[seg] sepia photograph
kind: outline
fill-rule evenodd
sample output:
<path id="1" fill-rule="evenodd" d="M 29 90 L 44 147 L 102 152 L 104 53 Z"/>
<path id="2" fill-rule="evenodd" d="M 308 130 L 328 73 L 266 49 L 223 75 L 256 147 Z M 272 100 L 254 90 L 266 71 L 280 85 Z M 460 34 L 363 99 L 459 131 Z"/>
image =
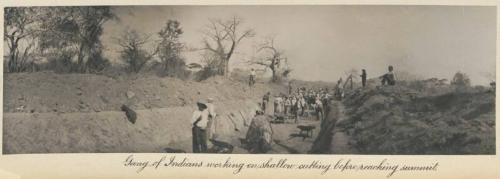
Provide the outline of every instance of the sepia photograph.
<path id="1" fill-rule="evenodd" d="M 145 5 L 141 6 L 18 6 L 4 7 L 3 79 L 3 154 L 102 153 L 177 153 L 256 154 L 453 155 L 496 155 L 495 113 L 497 14 L 497 6 L 416 5 Z"/>

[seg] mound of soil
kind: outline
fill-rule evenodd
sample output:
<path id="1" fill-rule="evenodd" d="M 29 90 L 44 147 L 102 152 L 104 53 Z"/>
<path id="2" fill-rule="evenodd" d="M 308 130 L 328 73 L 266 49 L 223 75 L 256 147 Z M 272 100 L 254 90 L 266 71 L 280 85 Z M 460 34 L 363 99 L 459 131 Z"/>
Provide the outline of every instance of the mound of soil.
<path id="1" fill-rule="evenodd" d="M 218 77 L 201 82 L 185 81 L 175 78 L 148 76 L 126 76 L 119 78 L 112 78 L 100 75 L 86 74 L 57 74 L 50 72 L 38 72 L 36 73 L 17 73 L 4 75 L 4 112 L 35 113 L 58 112 L 58 113 L 81 112 L 119 111 L 124 104 L 135 110 L 189 105 L 194 103 L 201 98 L 213 98 L 217 101 L 225 101 L 238 99 L 260 99 L 262 95 L 269 91 L 273 93 L 286 90 L 281 85 L 258 83 L 252 88 L 242 82 L 228 80 Z"/>
<path id="2" fill-rule="evenodd" d="M 347 107 L 346 113 L 349 118 L 338 125 L 355 141 L 354 145 L 361 153 L 368 154 L 495 154 L 495 94 L 484 91 L 457 92 L 449 90 L 439 93 L 428 93 L 426 89 L 416 90 L 404 85 L 398 85 L 353 91 L 347 94 L 343 104 Z M 452 89 L 449 86 L 442 89 Z"/>

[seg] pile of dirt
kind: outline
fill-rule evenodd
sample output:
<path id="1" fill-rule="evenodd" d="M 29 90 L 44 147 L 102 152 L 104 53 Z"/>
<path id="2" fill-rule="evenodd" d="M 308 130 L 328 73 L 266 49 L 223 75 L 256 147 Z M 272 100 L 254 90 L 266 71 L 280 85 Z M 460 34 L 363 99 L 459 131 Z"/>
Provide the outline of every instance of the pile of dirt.
<path id="1" fill-rule="evenodd" d="M 238 81 L 233 81 L 217 77 L 201 82 L 185 81 L 175 78 L 163 78 L 152 76 L 127 76 L 116 78 L 90 74 L 57 74 L 50 72 L 38 72 L 36 73 L 17 73 L 4 75 L 4 112 L 31 113 L 40 113 L 55 112 L 59 113 L 82 112 L 119 111 L 121 106 L 125 104 L 133 109 L 149 109 L 191 105 L 201 98 L 213 98 L 217 101 L 225 101 L 239 99 L 260 99 L 262 95 L 269 91 L 273 93 L 280 91 L 284 91 L 284 87 L 275 84 L 259 83 L 252 87 Z"/>
<path id="2" fill-rule="evenodd" d="M 448 90 L 442 90 L 435 92 L 429 92 L 424 86 L 418 90 L 404 83 L 396 86 L 387 86 L 368 89 L 361 89 L 347 93 L 344 103 L 348 120 L 343 121 L 337 125 L 350 136 L 353 144 L 360 153 L 369 154 L 495 154 L 495 94 L 486 91 L 470 90 L 466 92 L 450 90 L 454 88 L 443 84 L 440 88 Z M 437 89 L 433 87 L 432 91 Z"/>

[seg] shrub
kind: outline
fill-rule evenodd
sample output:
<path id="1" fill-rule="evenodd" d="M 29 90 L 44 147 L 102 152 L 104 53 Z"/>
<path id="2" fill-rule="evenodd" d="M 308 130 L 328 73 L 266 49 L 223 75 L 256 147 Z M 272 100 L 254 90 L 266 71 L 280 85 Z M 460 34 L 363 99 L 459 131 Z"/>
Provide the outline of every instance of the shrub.
<path id="1" fill-rule="evenodd" d="M 471 86 L 471 82 L 470 79 L 467 74 L 464 73 L 459 71 L 454 76 L 451 82 L 449 82 L 453 85 L 464 87 L 468 87 Z"/>

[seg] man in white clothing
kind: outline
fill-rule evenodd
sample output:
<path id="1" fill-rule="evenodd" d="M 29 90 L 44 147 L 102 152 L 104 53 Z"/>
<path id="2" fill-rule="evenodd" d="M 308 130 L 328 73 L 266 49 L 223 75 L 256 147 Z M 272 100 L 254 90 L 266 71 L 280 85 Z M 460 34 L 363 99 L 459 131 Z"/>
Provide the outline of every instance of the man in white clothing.
<path id="1" fill-rule="evenodd" d="M 201 100 L 197 102 L 197 105 L 198 109 L 193 112 L 193 115 L 191 119 L 192 129 L 192 133 L 193 141 L 192 139 L 193 149 L 193 153 L 204 153 L 208 151 L 207 142 L 207 134 L 206 129 L 208 122 L 209 111 L 208 113 L 206 102 L 202 100 Z"/>

